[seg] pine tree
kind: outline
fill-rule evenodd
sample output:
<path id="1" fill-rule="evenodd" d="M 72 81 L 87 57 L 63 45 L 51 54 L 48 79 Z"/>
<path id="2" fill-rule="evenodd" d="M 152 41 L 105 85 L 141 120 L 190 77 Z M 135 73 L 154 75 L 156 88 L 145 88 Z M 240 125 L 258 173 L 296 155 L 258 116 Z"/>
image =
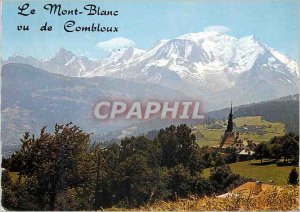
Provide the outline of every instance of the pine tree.
<path id="1" fill-rule="evenodd" d="M 298 176 L 298 171 L 297 173 L 296 168 L 293 168 L 289 174 L 288 179 L 288 184 L 293 185 L 297 185 L 299 181 Z"/>

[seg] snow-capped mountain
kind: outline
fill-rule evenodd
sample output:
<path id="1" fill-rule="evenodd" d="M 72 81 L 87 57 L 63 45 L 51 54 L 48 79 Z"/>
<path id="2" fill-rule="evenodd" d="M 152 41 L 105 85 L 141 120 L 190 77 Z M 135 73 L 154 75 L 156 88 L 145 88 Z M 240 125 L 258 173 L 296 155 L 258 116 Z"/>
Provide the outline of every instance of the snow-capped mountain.
<path id="1" fill-rule="evenodd" d="M 178 80 L 174 75 L 176 75 L 189 85 L 204 87 L 214 91 L 218 91 L 231 88 L 236 85 L 236 81 L 242 73 L 252 70 L 258 61 L 264 60 L 267 63 L 259 65 L 266 67 L 265 70 L 271 69 L 275 72 L 279 72 L 290 77 L 281 77 L 287 81 L 296 82 L 299 75 L 298 66 L 296 62 L 284 55 L 266 46 L 253 36 L 244 37 L 239 39 L 221 33 L 213 32 L 203 32 L 199 33 L 194 33 L 183 35 L 174 39 L 160 41 L 158 44 L 130 63 L 130 67 L 122 68 L 121 70 L 112 72 L 109 76 L 118 77 L 137 78 L 152 81 L 160 82 L 164 78 L 170 77 Z M 99 69 L 95 75 L 99 74 L 104 71 Z M 164 74 L 158 71 L 160 67 Z M 153 75 L 153 69 L 157 72 Z"/>
<path id="2" fill-rule="evenodd" d="M 299 64 L 287 56 L 264 44 L 258 39 L 252 35 L 240 38 L 239 39 L 219 32 L 201 32 L 187 34 L 171 39 L 161 40 L 150 49 L 145 51 L 131 47 L 112 51 L 108 56 L 102 59 L 95 60 L 91 60 L 86 57 L 79 57 L 71 52 L 64 49 L 60 49 L 57 54 L 50 58 L 43 60 L 39 60 L 29 57 L 14 56 L 4 63 L 13 62 L 17 62 L 26 63 L 46 70 L 53 73 L 59 73 L 68 76 L 87 77 L 102 76 L 152 82 L 169 87 L 173 89 L 184 90 L 191 96 L 211 97 L 214 93 L 217 97 L 221 92 L 222 99 L 229 95 L 239 96 L 244 95 L 245 91 L 249 92 L 248 98 L 255 101 L 266 100 L 267 97 L 274 98 L 298 92 Z M 248 103 L 243 100 L 238 100 L 238 103 Z M 222 92 L 227 91 L 226 95 Z M 255 92 L 250 89 L 256 89 Z"/>
<path id="3" fill-rule="evenodd" d="M 84 76 L 88 74 L 90 70 L 93 70 L 100 65 L 101 62 L 98 60 L 92 60 L 86 57 L 82 56 L 76 56 L 74 53 L 63 48 L 60 48 L 56 54 L 52 57 L 45 59 L 37 59 L 33 57 L 23 57 L 19 55 L 12 55 L 8 60 L 3 63 L 22 63 L 31 65 L 35 67 L 44 69 L 48 71 L 48 72 L 61 74 L 66 76 L 75 77 L 80 77 Z"/>
<path id="4" fill-rule="evenodd" d="M 93 69 L 99 65 L 99 62 L 94 60 L 90 60 L 89 58 L 82 56 L 76 56 L 73 52 L 65 50 L 64 48 L 61 48 L 54 56 L 44 61 L 42 61 L 40 68 L 43 68 L 53 73 L 58 73 L 62 74 L 66 76 L 83 76 L 87 74 L 89 70 Z"/>
<path id="5" fill-rule="evenodd" d="M 85 75 L 84 77 L 103 76 L 108 76 L 113 74 L 114 73 L 119 72 L 126 68 L 130 67 L 131 62 L 133 61 L 140 56 L 144 54 L 145 51 L 136 48 L 130 47 L 129 48 L 117 49 L 112 51 L 108 56 L 101 60 L 100 65 Z"/>

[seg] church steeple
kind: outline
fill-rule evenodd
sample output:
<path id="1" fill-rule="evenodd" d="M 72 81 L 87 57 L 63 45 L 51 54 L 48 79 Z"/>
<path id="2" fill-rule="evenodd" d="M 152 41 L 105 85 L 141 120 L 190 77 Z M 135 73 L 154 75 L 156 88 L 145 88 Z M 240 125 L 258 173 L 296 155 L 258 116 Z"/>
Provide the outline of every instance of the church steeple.
<path id="1" fill-rule="evenodd" d="M 226 132 L 232 132 L 233 130 L 233 121 L 232 106 L 232 101 L 231 103 L 231 108 L 228 118 L 228 122 Z"/>

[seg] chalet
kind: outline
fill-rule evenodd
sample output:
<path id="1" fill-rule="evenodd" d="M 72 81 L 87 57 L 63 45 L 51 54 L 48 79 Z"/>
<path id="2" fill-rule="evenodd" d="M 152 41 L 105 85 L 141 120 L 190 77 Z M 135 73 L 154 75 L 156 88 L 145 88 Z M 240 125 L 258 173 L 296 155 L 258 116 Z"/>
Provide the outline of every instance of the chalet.
<path id="1" fill-rule="evenodd" d="M 251 159 L 253 157 L 254 151 L 252 151 L 248 149 L 243 149 L 242 151 L 238 153 L 239 162 L 240 161 L 242 161 Z"/>

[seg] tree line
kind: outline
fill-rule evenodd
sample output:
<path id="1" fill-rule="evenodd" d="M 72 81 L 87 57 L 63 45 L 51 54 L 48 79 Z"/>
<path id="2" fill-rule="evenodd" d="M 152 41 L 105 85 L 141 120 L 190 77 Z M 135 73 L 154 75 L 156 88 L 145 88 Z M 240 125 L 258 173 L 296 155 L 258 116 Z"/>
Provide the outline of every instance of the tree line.
<path id="1" fill-rule="evenodd" d="M 260 159 L 262 164 L 263 163 L 263 159 L 271 159 L 275 160 L 276 163 L 281 163 L 280 160 L 282 158 L 284 159 L 283 164 L 284 165 L 288 163 L 294 164 L 298 164 L 299 160 L 299 135 L 293 134 L 294 133 L 289 133 L 282 136 L 276 136 L 269 141 L 260 143 L 256 146 L 254 155 L 256 159 Z"/>
<path id="2" fill-rule="evenodd" d="M 153 203 L 160 200 L 174 200 L 179 197 L 214 195 L 223 193 L 249 180 L 231 172 L 230 168 L 226 163 L 235 162 L 236 158 L 234 151 L 230 150 L 224 154 L 207 147 L 199 147 L 191 130 L 187 125 L 171 126 L 160 130 L 155 138 L 150 139 L 145 136 L 123 138 L 119 144 L 114 143 L 106 147 L 90 142 L 90 134 L 85 133 L 82 129 L 69 123 L 65 125 L 56 125 L 54 132 L 48 133 L 44 127 L 39 136 L 31 135 L 26 132 L 21 140 L 21 148 L 10 157 L 3 160 L 2 165 L 5 169 L 2 173 L 2 186 L 3 190 L 2 205 L 6 208 L 12 210 L 96 210 L 104 208 L 117 207 L 130 208 Z M 209 178 L 203 178 L 202 170 L 208 167 L 213 167 Z M 11 177 L 11 172 L 18 172 L 17 180 Z"/>

